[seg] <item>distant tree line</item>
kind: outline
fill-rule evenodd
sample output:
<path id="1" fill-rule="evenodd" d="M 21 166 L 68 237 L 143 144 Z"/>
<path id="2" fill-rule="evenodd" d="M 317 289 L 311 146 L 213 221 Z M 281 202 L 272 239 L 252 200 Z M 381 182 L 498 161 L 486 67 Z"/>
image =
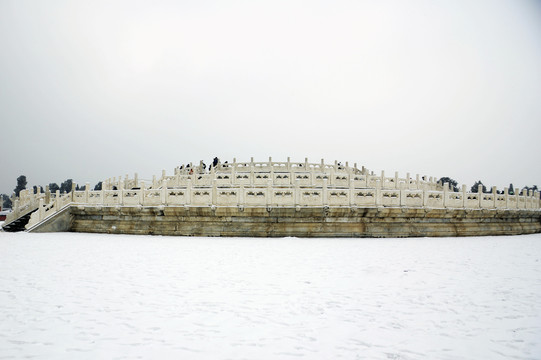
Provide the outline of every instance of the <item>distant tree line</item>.
<path id="1" fill-rule="evenodd" d="M 2 198 L 2 208 L 5 209 L 10 209 L 12 207 L 12 203 L 11 200 L 8 195 L 4 194 L 1 194 Z"/>
<path id="2" fill-rule="evenodd" d="M 62 193 L 68 193 L 72 191 L 73 183 L 72 179 L 67 179 L 59 185 L 56 183 L 49 183 L 49 189 L 51 193 L 55 193 L 58 189 Z M 17 184 L 13 191 L 15 197 L 19 197 L 21 191 L 26 189 L 27 183 L 27 179 L 25 175 L 22 175 L 17 178 Z M 7 209 L 12 208 L 12 200 L 9 195 L 5 194 L 0 194 L 2 203 L 2 208 Z M 41 193 L 45 193 L 45 187 L 41 186 L 34 185 L 32 189 L 34 194 Z M 102 182 L 100 181 L 94 186 L 93 190 L 102 190 Z M 76 190 L 79 191 L 85 190 L 86 186 L 84 185 L 82 186 L 76 185 Z"/>

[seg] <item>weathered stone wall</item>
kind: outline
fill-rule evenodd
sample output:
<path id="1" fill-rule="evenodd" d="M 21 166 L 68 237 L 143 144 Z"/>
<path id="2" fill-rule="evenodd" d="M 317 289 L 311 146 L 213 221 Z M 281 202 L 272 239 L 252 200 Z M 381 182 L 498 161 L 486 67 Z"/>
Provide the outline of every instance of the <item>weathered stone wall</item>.
<path id="1" fill-rule="evenodd" d="M 274 208 L 256 207 L 249 208 L 229 207 L 206 207 L 164 206 L 147 207 L 135 206 L 111 207 L 72 205 L 64 216 L 61 225 L 55 226 L 52 220 L 44 227 L 39 226 L 31 230 L 36 232 L 51 231 L 67 231 L 101 233 L 142 234 L 193 236 L 283 237 L 289 236 L 304 237 L 420 237 L 506 235 L 526 234 L 541 232 L 541 212 L 537 210 L 500 210 L 478 209 L 474 210 L 456 209 L 393 208 L 377 207 L 366 208 L 322 207 L 301 208 L 289 207 Z"/>

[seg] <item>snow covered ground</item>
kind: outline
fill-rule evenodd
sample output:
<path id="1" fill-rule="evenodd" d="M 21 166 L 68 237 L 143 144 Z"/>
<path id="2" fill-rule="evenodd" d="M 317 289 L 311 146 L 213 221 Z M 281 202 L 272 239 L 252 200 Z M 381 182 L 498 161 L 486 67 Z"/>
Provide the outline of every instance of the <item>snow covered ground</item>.
<path id="1" fill-rule="evenodd" d="M 0 233 L 0 359 L 38 358 L 45 359 L 341 359 L 541 359 L 541 235 L 471 238 L 357 239 L 314 239 L 196 238 L 108 235 L 67 233 L 47 234 Z"/>

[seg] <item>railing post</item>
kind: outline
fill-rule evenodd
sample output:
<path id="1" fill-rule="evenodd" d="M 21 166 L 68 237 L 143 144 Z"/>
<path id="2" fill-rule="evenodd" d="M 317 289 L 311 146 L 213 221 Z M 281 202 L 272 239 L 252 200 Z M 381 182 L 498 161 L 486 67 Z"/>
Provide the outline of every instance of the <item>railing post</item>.
<path id="1" fill-rule="evenodd" d="M 398 171 L 395 171 L 394 182 L 394 187 L 395 189 L 399 189 L 398 178 Z"/>
<path id="2" fill-rule="evenodd" d="M 45 196 L 45 203 L 48 204 L 49 204 L 51 197 L 50 188 L 49 190 L 49 185 L 46 185 Z"/>
<path id="3" fill-rule="evenodd" d="M 71 202 L 74 202 L 74 195 L 76 188 L 76 184 L 74 183 L 72 183 L 71 196 Z"/>
<path id="4" fill-rule="evenodd" d="M 290 171 L 291 171 L 291 164 L 290 157 L 287 157 L 287 170 Z"/>
<path id="5" fill-rule="evenodd" d="M 354 191 L 354 183 L 353 178 L 350 174 L 349 179 L 349 205 L 352 206 L 353 206 L 355 202 Z"/>
<path id="6" fill-rule="evenodd" d="M 144 181 L 140 181 L 139 199 L 139 201 L 140 205 L 144 206 L 145 190 L 145 183 Z"/>
<path id="7" fill-rule="evenodd" d="M 18 218 L 19 205 L 19 201 L 17 198 L 15 201 L 14 199 L 13 206 L 13 211 L 15 214 L 15 218 Z"/>
<path id="8" fill-rule="evenodd" d="M 382 190 L 382 184 L 380 179 L 376 179 L 376 192 L 375 205 L 377 206 L 381 206 L 382 204 L 382 193 L 381 188 Z"/>
<path id="9" fill-rule="evenodd" d="M 406 172 L 406 189 L 409 190 L 410 190 L 410 185 L 411 179 L 409 171 L 407 174 Z"/>
<path id="10" fill-rule="evenodd" d="M 479 208 L 482 208 L 483 189 L 483 185 L 481 183 L 480 185 L 482 186 L 478 186 L 478 190 L 479 204 Z"/>
<path id="11" fill-rule="evenodd" d="M 244 186 L 245 185 L 241 184 L 239 190 L 239 195 L 238 200 L 239 198 L 238 205 L 243 206 L 245 205 L 245 191 Z"/>
<path id="12" fill-rule="evenodd" d="M 447 208 L 448 204 L 449 190 L 449 183 L 447 182 L 446 181 L 443 185 L 443 207 L 446 208 Z"/>
<path id="13" fill-rule="evenodd" d="M 322 196 L 323 202 L 323 206 L 327 206 L 328 204 L 328 181 L 329 180 L 325 179 L 323 181 L 323 192 Z"/>
<path id="14" fill-rule="evenodd" d="M 467 202 L 467 189 L 465 184 L 463 184 L 462 187 L 462 194 L 463 208 L 466 208 Z"/>
<path id="15" fill-rule="evenodd" d="M 121 180 L 119 183 L 118 192 L 119 204 L 122 205 L 124 204 L 124 184 Z"/>
<path id="16" fill-rule="evenodd" d="M 294 173 L 291 168 L 291 164 L 288 165 L 289 169 L 288 175 L 289 177 L 289 181 L 291 186 L 295 186 L 296 179 L 294 177 Z"/>
<path id="17" fill-rule="evenodd" d="M 43 198 L 39 200 L 38 217 L 38 222 L 41 222 L 43 220 L 44 216 L 44 200 Z"/>
<path id="18" fill-rule="evenodd" d="M 217 181 L 215 178 L 211 183 L 211 203 L 212 205 L 216 205 L 217 191 Z"/>
<path id="19" fill-rule="evenodd" d="M 400 205 L 402 207 L 406 205 L 406 195 L 405 184 L 404 182 L 400 182 L 399 187 Z"/>
<path id="20" fill-rule="evenodd" d="M 300 202 L 300 185 L 298 180 L 295 180 L 294 194 L 295 200 L 295 204 L 296 206 L 300 206 L 301 205 Z"/>
<path id="21" fill-rule="evenodd" d="M 381 177 L 380 182 L 381 188 L 385 188 L 385 173 L 383 169 L 381 172 Z"/>
<path id="22" fill-rule="evenodd" d="M 89 200 L 89 189 L 90 185 L 87 181 L 85 184 L 85 204 L 88 204 Z"/>
<path id="23" fill-rule="evenodd" d="M 509 207 L 509 190 L 506 186 L 504 189 L 505 206 L 505 209 L 508 209 Z"/>
<path id="24" fill-rule="evenodd" d="M 55 209 L 57 212 L 60 208 L 60 201 L 59 203 L 60 195 L 60 191 L 58 190 L 56 190 L 55 205 Z"/>
<path id="25" fill-rule="evenodd" d="M 492 187 L 493 201 L 493 207 L 496 208 L 497 208 L 497 187 L 495 186 Z"/>
<path id="26" fill-rule="evenodd" d="M 167 205 L 167 182 L 165 178 L 163 178 L 162 185 L 161 197 L 161 201 L 162 205 Z"/>
<path id="27" fill-rule="evenodd" d="M 191 196 L 192 186 L 192 182 L 191 178 L 189 178 L 187 179 L 186 196 L 186 205 L 190 205 L 191 203 Z"/>
<path id="28" fill-rule="evenodd" d="M 269 180 L 267 184 L 267 199 L 266 203 L 267 207 L 272 206 L 273 204 L 273 189 L 272 185 L 273 181 L 271 180 Z"/>

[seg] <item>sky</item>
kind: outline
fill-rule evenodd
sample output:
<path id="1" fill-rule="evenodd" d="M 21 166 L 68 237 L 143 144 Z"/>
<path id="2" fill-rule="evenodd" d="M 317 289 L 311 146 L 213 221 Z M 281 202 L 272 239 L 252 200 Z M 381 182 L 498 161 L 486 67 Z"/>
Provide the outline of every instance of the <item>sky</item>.
<path id="1" fill-rule="evenodd" d="M 283 1 L 50 1 L 0 0 L 0 193 L 12 193 L 19 175 L 27 176 L 28 186 L 62 182 L 69 178 L 80 184 L 97 182 L 115 176 L 138 173 L 145 180 L 186 163 L 213 159 L 248 161 L 286 160 L 320 162 L 348 161 L 378 172 L 449 177 L 470 186 L 478 179 L 488 186 L 541 185 L 540 149 L 541 110 L 541 0 L 433 1 L 347 1 L 343 0 Z"/>

